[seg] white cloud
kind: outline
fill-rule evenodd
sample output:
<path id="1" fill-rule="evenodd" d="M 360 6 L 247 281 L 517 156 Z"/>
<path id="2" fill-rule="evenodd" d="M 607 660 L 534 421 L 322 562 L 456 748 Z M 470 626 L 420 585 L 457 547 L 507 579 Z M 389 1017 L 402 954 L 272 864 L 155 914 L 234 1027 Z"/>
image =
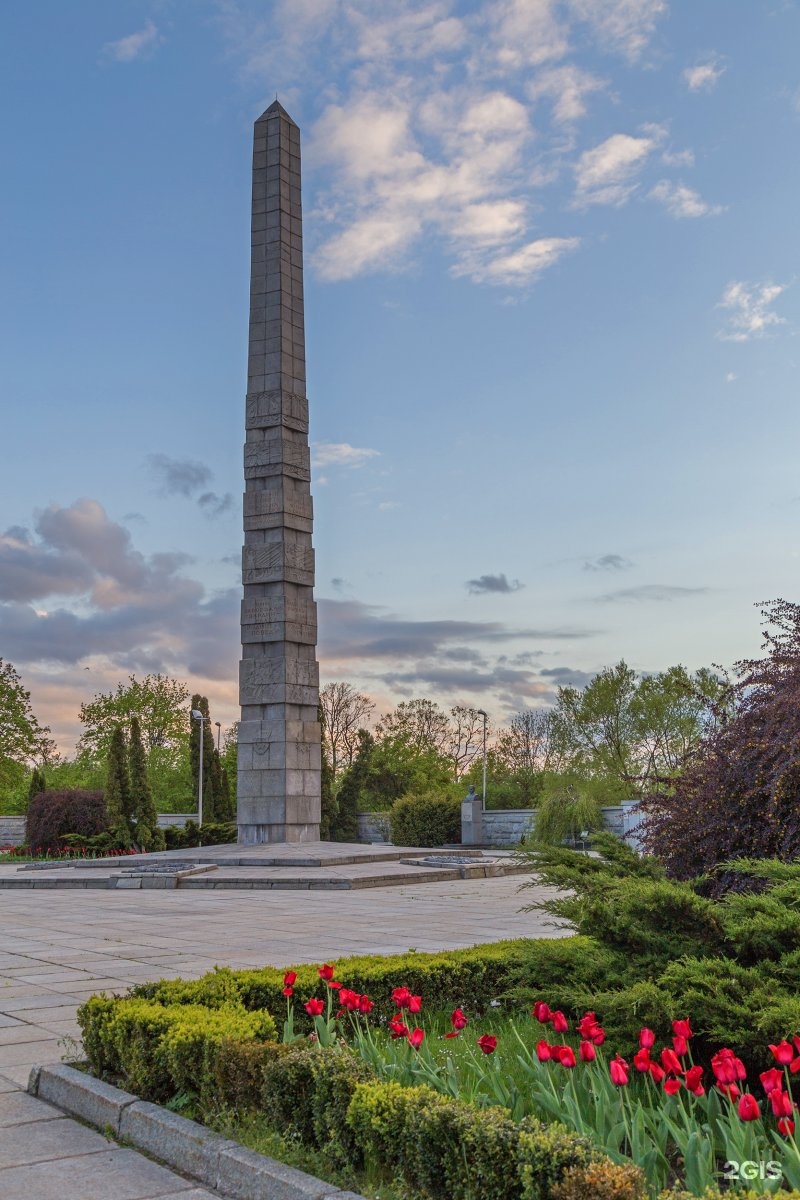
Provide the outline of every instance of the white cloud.
<path id="1" fill-rule="evenodd" d="M 575 17 L 587 23 L 603 46 L 622 54 L 630 60 L 636 60 L 643 54 L 653 34 L 657 22 L 668 10 L 666 0 L 568 0 L 568 5 Z"/>
<path id="2" fill-rule="evenodd" d="M 725 380 L 726 384 L 730 384 L 736 381 L 738 377 L 736 373 L 732 372 L 727 372 L 725 376 Z"/>
<path id="3" fill-rule="evenodd" d="M 663 204 L 672 216 L 679 219 L 686 218 L 694 218 L 711 215 L 716 215 L 723 211 L 722 206 L 713 206 L 706 203 L 698 193 L 685 185 L 672 181 L 662 180 L 649 192 L 649 197 Z"/>
<path id="4" fill-rule="evenodd" d="M 713 90 L 724 72 L 725 68 L 719 65 L 715 59 L 710 59 L 686 68 L 682 74 L 689 90 L 693 92 Z"/>
<path id="5" fill-rule="evenodd" d="M 690 149 L 685 149 L 680 151 L 674 151 L 668 150 L 663 152 L 661 156 L 661 160 L 666 166 L 687 167 L 693 167 L 695 162 L 695 157 L 694 152 Z"/>
<path id="6" fill-rule="evenodd" d="M 504 71 L 539 65 L 545 62 L 562 58 L 569 50 L 568 27 L 556 17 L 554 0 L 504 0 L 488 5 L 484 10 L 494 25 L 491 42 L 498 66 Z"/>
<path id="7" fill-rule="evenodd" d="M 625 203 L 637 186 L 635 176 L 644 166 L 650 154 L 663 134 L 661 130 L 655 130 L 647 136 L 635 137 L 625 134 L 614 134 L 599 145 L 582 153 L 575 167 L 576 189 L 574 203 L 577 208 L 595 204 L 608 204 L 618 206 Z"/>
<path id="8" fill-rule="evenodd" d="M 104 56 L 119 62 L 130 62 L 143 55 L 146 51 L 154 49 L 161 43 L 162 39 L 155 24 L 149 19 L 143 28 L 139 31 L 105 44 L 103 48 Z"/>
<path id="9" fill-rule="evenodd" d="M 488 261 L 481 265 L 473 264 L 470 268 L 465 267 L 456 273 L 468 273 L 477 281 L 497 284 L 523 286 L 531 283 L 544 271 L 555 264 L 565 253 L 577 249 L 581 240 L 575 237 L 567 238 L 550 237 L 536 240 Z"/>
<path id="10" fill-rule="evenodd" d="M 322 442 L 313 444 L 312 451 L 312 462 L 317 467 L 340 466 L 355 467 L 362 466 L 370 459 L 381 455 L 378 450 L 367 448 L 358 448 L 346 443 L 329 443 Z"/>
<path id="11" fill-rule="evenodd" d="M 546 70 L 537 74 L 527 88 L 528 95 L 534 100 L 544 97 L 552 100 L 554 121 L 563 124 L 574 122 L 585 115 L 587 110 L 585 98 L 592 93 L 604 90 L 607 85 L 606 81 L 583 70 L 574 64 L 568 64 Z"/>
<path id="12" fill-rule="evenodd" d="M 727 286 L 717 307 L 728 310 L 730 314 L 727 329 L 720 331 L 718 336 L 725 340 L 742 342 L 766 336 L 772 327 L 786 323 L 786 319 L 773 312 L 771 306 L 786 289 L 787 285 L 767 283 L 749 285 L 740 281 L 734 281 Z"/>

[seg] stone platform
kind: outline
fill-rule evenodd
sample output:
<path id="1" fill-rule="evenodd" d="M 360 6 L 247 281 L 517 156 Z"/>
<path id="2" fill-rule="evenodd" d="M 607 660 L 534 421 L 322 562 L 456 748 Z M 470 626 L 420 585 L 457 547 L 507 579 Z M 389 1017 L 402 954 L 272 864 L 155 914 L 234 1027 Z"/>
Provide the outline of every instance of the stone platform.
<path id="1" fill-rule="evenodd" d="M 452 852 L 434 849 L 317 842 L 248 846 L 232 844 L 115 858 L 0 866 L 0 889 L 64 889 L 301 890 L 348 890 L 479 879 L 519 873 L 520 868 L 509 852 L 460 849 Z"/>

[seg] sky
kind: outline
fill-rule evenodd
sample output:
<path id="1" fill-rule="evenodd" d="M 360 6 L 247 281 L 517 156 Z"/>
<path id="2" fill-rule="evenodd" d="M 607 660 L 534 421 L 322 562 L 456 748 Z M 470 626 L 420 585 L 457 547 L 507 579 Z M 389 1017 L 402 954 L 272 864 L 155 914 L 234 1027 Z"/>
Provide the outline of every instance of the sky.
<path id="1" fill-rule="evenodd" d="M 0 655 L 19 670 L 37 715 L 71 753 L 81 703 L 135 674 L 167 671 L 208 697 L 214 720 L 236 720 L 252 123 L 277 95 L 302 130 L 307 350 L 322 682 L 346 679 L 375 698 L 378 713 L 415 696 L 486 708 L 496 725 L 623 658 L 639 672 L 730 663 L 760 649 L 758 602 L 800 591 L 798 443 L 800 4 L 791 0 L 152 0 L 29 0 L 6 7 L 0 44 L 1 153 L 0 240 Z"/>

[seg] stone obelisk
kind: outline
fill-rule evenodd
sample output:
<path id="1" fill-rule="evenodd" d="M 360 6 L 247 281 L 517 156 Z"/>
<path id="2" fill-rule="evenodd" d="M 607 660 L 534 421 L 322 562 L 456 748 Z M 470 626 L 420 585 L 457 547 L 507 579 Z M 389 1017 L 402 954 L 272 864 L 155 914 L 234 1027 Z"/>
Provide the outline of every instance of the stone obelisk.
<path id="1" fill-rule="evenodd" d="M 248 384 L 246 407 L 242 636 L 240 675 L 241 719 L 238 738 L 237 817 L 240 843 L 317 841 L 320 821 L 320 730 L 318 722 L 319 676 L 316 658 L 316 608 L 313 597 L 314 565 L 305 364 L 302 232 L 299 128 L 276 100 L 255 123 L 253 161 L 252 244 Z"/>

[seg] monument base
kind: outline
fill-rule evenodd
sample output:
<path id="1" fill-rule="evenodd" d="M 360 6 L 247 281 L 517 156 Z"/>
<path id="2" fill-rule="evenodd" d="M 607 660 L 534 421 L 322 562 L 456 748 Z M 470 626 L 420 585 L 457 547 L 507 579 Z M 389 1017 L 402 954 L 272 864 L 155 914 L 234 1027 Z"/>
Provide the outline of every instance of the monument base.
<path id="1" fill-rule="evenodd" d="M 238 829 L 238 844 L 245 845 L 273 844 L 278 843 L 304 843 L 320 841 L 320 824 L 253 824 L 243 825 L 239 824 Z"/>

